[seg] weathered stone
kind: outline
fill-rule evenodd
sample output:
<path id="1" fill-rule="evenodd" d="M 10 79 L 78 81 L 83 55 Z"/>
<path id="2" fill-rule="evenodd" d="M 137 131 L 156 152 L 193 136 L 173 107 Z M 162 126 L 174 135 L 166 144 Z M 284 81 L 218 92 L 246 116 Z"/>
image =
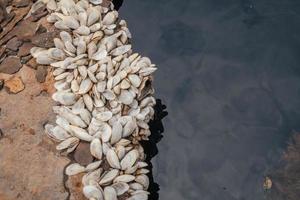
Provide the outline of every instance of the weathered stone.
<path id="1" fill-rule="evenodd" d="M 6 49 L 3 45 L 1 48 L 0 46 L 0 59 L 4 53 Z"/>
<path id="2" fill-rule="evenodd" d="M 41 0 L 38 5 L 37 3 L 36 6 L 32 11 L 32 12 L 31 16 L 28 19 L 28 20 L 33 21 L 37 21 L 41 18 L 47 15 L 48 13 L 47 8 L 46 10 L 46 6 Z"/>
<path id="3" fill-rule="evenodd" d="M 90 148 L 89 143 L 84 142 L 80 142 L 76 149 L 74 153 L 74 158 L 76 162 L 80 164 L 85 166 L 86 165 L 92 162 L 93 160 L 93 158 L 90 152 Z"/>
<path id="4" fill-rule="evenodd" d="M 35 58 L 31 58 L 26 64 L 30 67 L 34 69 L 37 69 L 38 64 L 37 63 Z"/>
<path id="5" fill-rule="evenodd" d="M 12 5 L 19 8 L 20 7 L 25 7 L 29 5 L 31 1 L 32 0 L 14 0 L 12 3 Z"/>
<path id="6" fill-rule="evenodd" d="M 26 55 L 28 56 L 23 56 L 21 59 L 21 64 L 24 64 L 28 62 L 32 57 L 32 55 Z"/>
<path id="7" fill-rule="evenodd" d="M 1 22 L 6 19 L 7 15 L 8 15 L 6 9 L 6 8 L 8 1 L 7 0 L 3 0 L 1 1 L 0 2 L 0 22 Z"/>
<path id="8" fill-rule="evenodd" d="M 6 47 L 11 50 L 13 51 L 17 51 L 20 46 L 21 46 L 23 42 L 16 37 L 15 37 L 11 39 L 7 42 Z"/>
<path id="9" fill-rule="evenodd" d="M 15 12 L 10 12 L 12 13 L 8 13 L 5 19 L 1 24 L 1 26 L 5 28 L 5 26 L 13 20 L 16 15 Z"/>
<path id="10" fill-rule="evenodd" d="M 70 200 L 81 200 L 85 199 L 85 198 L 82 192 L 83 186 L 82 181 L 83 173 L 72 176 L 69 176 L 67 181 L 66 182 L 66 186 L 69 190 L 70 194 Z"/>
<path id="11" fill-rule="evenodd" d="M 20 92 L 25 89 L 24 83 L 22 81 L 20 77 L 13 77 L 8 80 L 4 82 L 6 83 L 4 84 L 7 91 L 7 92 L 15 94 Z"/>
<path id="12" fill-rule="evenodd" d="M 47 15 L 48 13 L 48 11 L 46 10 L 43 12 L 38 14 L 32 15 L 27 19 L 30 21 L 35 22 L 39 20 L 41 18 Z"/>
<path id="13" fill-rule="evenodd" d="M 33 43 L 28 42 L 24 43 L 19 49 L 18 54 L 19 57 L 26 56 L 30 54 L 30 49 L 35 45 L 31 44 Z"/>
<path id="14" fill-rule="evenodd" d="M 10 57 L 5 58 L 3 62 L 0 65 L 0 72 L 8 74 L 13 74 L 19 71 L 22 66 L 21 62 L 20 64 L 20 60 L 19 58 L 14 56 L 10 56 Z"/>
<path id="15" fill-rule="evenodd" d="M 36 73 L 36 77 L 37 81 L 41 83 L 45 82 L 45 79 L 47 75 L 47 66 L 43 66 L 41 65 L 37 67 Z"/>
<path id="16" fill-rule="evenodd" d="M 25 66 L 23 66 L 17 75 L 20 75 L 26 87 L 22 92 L 14 95 L 9 94 L 3 91 L 0 92 L 0 105 L 1 109 L 0 126 L 4 134 L 0 142 L 0 200 L 59 200 L 68 199 L 68 193 L 65 189 L 64 184 L 64 170 L 66 166 L 70 161 L 67 157 L 60 156 L 55 149 L 56 144 L 52 140 L 48 138 L 44 132 L 43 124 L 55 119 L 55 115 L 52 110 L 54 103 L 52 99 L 48 96 L 41 95 L 43 84 L 38 83 L 35 79 L 35 70 Z M 7 79 L 8 75 L 0 74 L 0 79 Z M 36 132 L 33 136 L 32 128 Z"/>
<path id="17" fill-rule="evenodd" d="M 0 79 L 0 90 L 2 90 L 4 85 L 4 80 L 2 79 Z"/>
<path id="18" fill-rule="evenodd" d="M 15 33 L 18 38 L 24 40 L 28 40 L 35 35 L 35 34 L 38 29 L 38 24 L 34 22 L 32 22 L 28 20 L 26 20 L 22 21 L 17 25 Z"/>
<path id="19" fill-rule="evenodd" d="M 48 48 L 54 47 L 54 38 L 59 37 L 59 32 L 53 31 L 54 32 L 49 32 L 38 34 L 40 35 L 35 35 L 31 40 L 33 44 L 39 47 Z"/>
<path id="20" fill-rule="evenodd" d="M 0 45 L 4 44 L 5 43 L 11 38 L 15 36 L 15 31 L 11 31 L 19 21 L 27 14 L 30 8 L 31 7 L 23 7 L 25 8 L 20 8 L 14 11 L 16 16 L 14 17 L 12 21 L 8 23 L 0 34 Z M 9 34 L 8 34 L 10 31 L 12 32 Z"/>

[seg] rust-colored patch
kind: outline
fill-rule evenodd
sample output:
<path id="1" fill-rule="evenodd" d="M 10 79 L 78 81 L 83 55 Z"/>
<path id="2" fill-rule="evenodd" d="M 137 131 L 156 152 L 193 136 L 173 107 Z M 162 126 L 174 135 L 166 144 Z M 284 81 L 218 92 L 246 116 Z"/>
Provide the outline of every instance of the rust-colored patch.
<path id="1" fill-rule="evenodd" d="M 25 87 L 23 82 L 20 77 L 12 77 L 12 78 L 4 82 L 6 83 L 4 84 L 7 91 L 7 92 L 15 94 L 21 92 Z"/>

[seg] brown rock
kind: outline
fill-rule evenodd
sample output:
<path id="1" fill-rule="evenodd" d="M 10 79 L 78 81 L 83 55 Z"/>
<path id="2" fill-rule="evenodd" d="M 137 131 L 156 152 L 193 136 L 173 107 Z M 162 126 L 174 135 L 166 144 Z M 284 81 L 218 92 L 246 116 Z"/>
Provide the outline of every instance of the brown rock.
<path id="1" fill-rule="evenodd" d="M 35 34 L 38 29 L 38 24 L 34 22 L 32 22 L 28 20 L 23 20 L 25 21 L 20 21 L 22 22 L 18 24 L 15 31 L 16 36 L 20 39 L 24 40 L 28 40 L 35 35 Z"/>
<path id="2" fill-rule="evenodd" d="M 9 50 L 11 49 L 6 49 L 6 56 L 16 56 L 17 54 L 17 52 L 15 51 Z"/>
<path id="3" fill-rule="evenodd" d="M 18 73 L 21 77 L 26 87 L 22 92 L 12 95 L 5 92 L 0 92 L 0 105 L 1 109 L 0 126 L 4 134 L 0 142 L 0 200 L 63 200 L 68 199 L 68 193 L 65 189 L 64 184 L 64 170 L 66 165 L 71 161 L 67 158 L 59 155 L 55 148 L 56 144 L 44 134 L 43 124 L 55 120 L 55 115 L 52 110 L 54 103 L 52 99 L 48 96 L 40 95 L 42 85 L 35 80 L 35 70 L 29 67 L 23 66 Z M 0 74 L 0 79 L 6 79 L 10 75 Z M 35 135 L 29 134 L 30 128 L 34 129 Z M 19 128 L 22 123 L 24 128 Z"/>
<path id="4" fill-rule="evenodd" d="M 41 1 L 37 4 L 36 5 L 36 6 L 33 11 L 30 17 L 29 18 L 30 21 L 37 21 L 41 18 L 47 15 L 48 13 L 47 8 L 46 10 L 46 5 L 42 2 Z"/>
<path id="5" fill-rule="evenodd" d="M 21 59 L 21 64 L 24 64 L 28 62 L 32 57 L 31 55 L 26 55 L 28 56 L 23 56 Z"/>
<path id="6" fill-rule="evenodd" d="M 33 43 L 28 42 L 24 43 L 19 49 L 18 54 L 19 57 L 26 56 L 30 54 L 30 49 L 35 45 L 31 44 Z"/>
<path id="7" fill-rule="evenodd" d="M 1 1 L 0 2 L 0 22 L 1 22 L 6 19 L 7 15 L 6 7 L 8 2 L 7 0 L 3 0 Z"/>
<path id="8" fill-rule="evenodd" d="M 7 24 L 13 20 L 16 14 L 13 12 L 12 12 L 8 14 L 5 19 L 1 24 L 2 27 L 5 27 Z"/>
<path id="9" fill-rule="evenodd" d="M 59 32 L 55 31 L 51 32 L 49 32 L 38 34 L 40 35 L 35 35 L 31 40 L 33 44 L 39 47 L 48 48 L 54 47 L 54 38 L 59 37 Z"/>
<path id="10" fill-rule="evenodd" d="M 6 81 L 5 82 L 5 87 L 8 92 L 11 93 L 15 94 L 20 92 L 25 89 L 25 87 L 20 77 L 12 77 L 12 78 Z"/>
<path id="11" fill-rule="evenodd" d="M 29 5 L 31 1 L 32 0 L 14 0 L 12 3 L 12 5 L 19 8 L 20 7 L 25 7 Z"/>
<path id="12" fill-rule="evenodd" d="M 31 58 L 26 64 L 30 67 L 34 69 L 37 69 L 37 65 L 38 65 L 35 58 Z"/>
<path id="13" fill-rule="evenodd" d="M 47 15 L 48 13 L 48 11 L 46 10 L 43 12 L 38 14 L 34 14 L 29 17 L 28 20 L 35 22 L 39 20 L 41 18 Z"/>
<path id="14" fill-rule="evenodd" d="M 7 42 L 6 47 L 11 50 L 13 51 L 17 51 L 20 46 L 21 46 L 23 42 L 16 37 L 15 37 L 11 39 Z"/>
<path id="15" fill-rule="evenodd" d="M 46 79 L 44 83 L 42 85 L 42 90 L 46 92 L 51 95 L 55 93 L 56 91 L 55 87 L 54 86 L 55 80 L 53 75 L 51 74 L 53 73 L 48 73 L 46 77 Z"/>
<path id="16" fill-rule="evenodd" d="M 86 165 L 90 164 L 93 160 L 93 156 L 90 153 L 90 148 L 89 143 L 84 142 L 80 142 L 76 149 L 74 153 L 74 157 L 75 161 L 81 165 Z"/>
<path id="17" fill-rule="evenodd" d="M 0 65 L 0 72 L 9 74 L 13 74 L 19 71 L 22 66 L 21 62 L 20 64 L 20 60 L 19 58 L 14 56 L 10 56 L 10 57 L 5 58 L 3 62 Z"/>
<path id="18" fill-rule="evenodd" d="M 4 46 L 1 46 L 0 49 L 0 59 L 4 53 L 6 49 Z"/>
<path id="19" fill-rule="evenodd" d="M 41 83 L 45 82 L 45 79 L 47 75 L 47 66 L 43 66 L 41 65 L 37 67 L 36 73 L 36 77 L 37 81 Z"/>
<path id="20" fill-rule="evenodd" d="M 83 174 L 77 174 L 79 175 L 69 176 L 67 181 L 66 182 L 66 187 L 69 189 L 70 193 L 70 200 L 84 200 L 86 199 L 83 194 L 82 191 L 83 187 L 82 180 Z"/>
<path id="21" fill-rule="evenodd" d="M 20 8 L 14 11 L 15 12 L 15 16 L 12 21 L 8 23 L 0 34 L 0 45 L 4 44 L 5 43 L 11 38 L 14 36 L 15 36 L 15 31 L 11 31 L 15 26 L 28 12 L 30 8 L 31 7 L 23 7 L 25 8 Z M 10 33 L 10 34 L 7 33 L 11 32 Z"/>
<path id="22" fill-rule="evenodd" d="M 3 88 L 4 84 L 4 80 L 2 79 L 0 79 L 0 92 Z"/>

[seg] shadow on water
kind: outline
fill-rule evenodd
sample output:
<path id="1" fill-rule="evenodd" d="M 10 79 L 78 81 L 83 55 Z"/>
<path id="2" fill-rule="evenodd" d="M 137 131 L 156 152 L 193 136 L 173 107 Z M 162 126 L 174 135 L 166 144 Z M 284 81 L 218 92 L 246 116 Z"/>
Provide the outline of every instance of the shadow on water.
<path id="1" fill-rule="evenodd" d="M 146 155 L 146 161 L 148 164 L 149 173 L 148 175 L 150 182 L 148 191 L 150 192 L 149 199 L 150 200 L 158 200 L 159 198 L 159 185 L 154 181 L 153 177 L 153 173 L 152 171 L 153 167 L 151 161 L 151 159 L 157 155 L 158 153 L 157 143 L 162 139 L 164 130 L 162 119 L 168 115 L 168 112 L 164 109 L 166 109 L 166 106 L 162 104 L 161 100 L 157 98 L 157 102 L 154 108 L 155 112 L 154 119 L 150 121 L 149 125 L 150 127 L 151 134 L 148 141 L 142 141 L 141 143 L 144 149 L 144 151 Z"/>
<path id="2" fill-rule="evenodd" d="M 123 3 L 123 0 L 114 0 L 112 1 L 114 6 L 116 10 L 119 10 Z"/>
<path id="3" fill-rule="evenodd" d="M 148 170 L 150 171 L 148 175 L 149 179 L 149 186 L 148 191 L 150 192 L 149 199 L 150 200 L 158 200 L 159 198 L 159 185 L 154 181 L 153 174 L 153 170 L 152 172 L 153 167 L 151 161 L 151 159 L 157 155 L 158 153 L 157 143 L 162 139 L 164 130 L 162 119 L 168 115 L 168 113 L 166 110 L 166 106 L 161 103 L 163 102 L 159 99 L 156 99 L 156 104 L 154 108 L 155 112 L 154 119 L 149 122 L 149 123 L 151 134 L 148 141 L 142 141 L 141 144 L 142 145 L 144 149 L 144 153 L 146 154 L 146 161 L 148 164 Z M 113 0 L 113 3 L 116 10 L 119 10 L 123 3 L 123 0 Z"/>

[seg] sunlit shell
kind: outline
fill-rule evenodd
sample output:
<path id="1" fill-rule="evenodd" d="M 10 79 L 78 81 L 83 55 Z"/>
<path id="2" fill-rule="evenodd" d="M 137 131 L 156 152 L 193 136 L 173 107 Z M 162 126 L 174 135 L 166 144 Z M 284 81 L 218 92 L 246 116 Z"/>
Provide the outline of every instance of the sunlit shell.
<path id="1" fill-rule="evenodd" d="M 56 147 L 57 150 L 63 150 L 68 148 L 79 143 L 79 139 L 75 137 L 70 137 L 72 138 L 69 138 L 65 140 L 58 145 Z"/>
<path id="2" fill-rule="evenodd" d="M 101 190 L 95 186 L 91 185 L 86 185 L 88 186 L 84 186 L 83 189 L 83 193 L 85 197 L 89 199 L 104 200 L 103 195 Z"/>
<path id="3" fill-rule="evenodd" d="M 147 176 L 143 174 L 142 175 L 138 175 L 135 179 L 136 182 L 141 184 L 146 189 L 148 189 L 149 185 L 149 180 L 148 176 Z"/>
<path id="4" fill-rule="evenodd" d="M 118 176 L 119 172 L 119 170 L 115 169 L 113 169 L 111 170 L 105 174 L 104 174 L 99 183 L 100 185 L 104 185 L 110 182 L 112 182 L 115 177 Z"/>
<path id="5" fill-rule="evenodd" d="M 105 200 L 118 200 L 117 195 L 117 193 L 113 187 L 109 186 L 108 186 L 104 188 L 104 196 Z"/>
<path id="6" fill-rule="evenodd" d="M 109 25 L 115 22 L 118 16 L 118 13 L 115 11 L 110 11 L 112 12 L 108 12 L 104 17 L 102 23 L 105 25 Z"/>
<path id="7" fill-rule="evenodd" d="M 101 142 L 98 138 L 94 138 L 96 139 L 93 139 L 90 145 L 90 151 L 93 156 L 100 160 L 101 160 L 102 156 L 102 146 Z"/>
<path id="8" fill-rule="evenodd" d="M 137 159 L 139 155 L 138 151 L 135 149 L 127 153 L 123 159 L 121 161 L 121 169 L 124 170 L 125 170 L 133 166 Z"/>
<path id="9" fill-rule="evenodd" d="M 99 169 L 89 172 L 83 176 L 82 181 L 82 182 L 84 186 L 89 185 L 90 185 L 90 182 L 93 181 L 99 182 L 100 181 L 100 177 L 103 171 L 102 167 L 101 169 L 100 167 Z M 94 163 L 98 163 L 102 161 L 96 161 L 98 162 L 94 162 Z M 87 171 L 89 171 L 88 166 L 86 168 Z"/>
<path id="10" fill-rule="evenodd" d="M 78 34 L 81 35 L 85 35 L 86 36 L 90 34 L 90 30 L 87 26 L 83 25 L 80 26 L 73 32 Z"/>
<path id="11" fill-rule="evenodd" d="M 135 176 L 126 174 L 125 175 L 121 175 L 115 178 L 113 182 L 115 183 L 119 182 L 123 182 L 127 183 L 132 181 L 135 180 Z"/>
<path id="12" fill-rule="evenodd" d="M 133 101 L 134 100 L 134 96 L 127 90 L 122 90 L 120 96 L 118 97 L 119 101 L 126 105 L 130 105 Z"/>
<path id="13" fill-rule="evenodd" d="M 93 137 L 91 135 L 90 136 L 86 130 L 75 126 L 70 125 L 70 128 L 73 134 L 73 135 L 82 140 L 87 141 L 89 142 L 93 140 Z"/>
<path id="14" fill-rule="evenodd" d="M 90 8 L 88 11 L 88 18 L 87 25 L 90 26 L 96 22 L 100 19 L 100 14 L 98 10 L 94 8 Z"/>
<path id="15" fill-rule="evenodd" d="M 121 168 L 120 165 L 119 159 L 116 153 L 113 149 L 109 149 L 107 152 L 106 157 L 108 162 L 112 168 L 120 169 Z"/>
<path id="16" fill-rule="evenodd" d="M 112 132 L 111 141 L 110 139 L 111 144 L 114 144 L 118 142 L 122 137 L 122 124 L 121 126 L 120 122 L 116 121 L 113 125 L 112 128 Z"/>
<path id="17" fill-rule="evenodd" d="M 131 49 L 131 45 L 123 45 L 125 46 L 121 46 L 111 51 L 111 54 L 114 56 L 118 56 L 123 54 L 127 52 Z"/>
<path id="18" fill-rule="evenodd" d="M 103 122 L 110 120 L 112 117 L 112 112 L 108 111 L 104 111 L 106 112 L 102 112 L 98 114 L 97 114 L 96 118 L 101 121 L 105 121 Z"/>
<path id="19" fill-rule="evenodd" d="M 121 182 L 117 182 L 119 183 L 115 183 L 111 185 L 115 190 L 118 196 L 123 194 L 129 190 L 129 185 L 127 183 Z"/>
<path id="20" fill-rule="evenodd" d="M 83 81 L 81 81 L 79 89 L 78 94 L 84 94 L 88 92 L 92 87 L 93 85 L 92 81 L 88 78 L 84 79 Z"/>
<path id="21" fill-rule="evenodd" d="M 85 122 L 79 117 L 71 112 L 68 108 L 61 107 L 59 110 L 58 114 L 68 121 L 70 124 L 84 128 L 87 126 Z"/>
<path id="22" fill-rule="evenodd" d="M 98 5 L 102 3 L 104 1 L 102 0 L 89 0 L 89 2 L 95 5 Z"/>
<path id="23" fill-rule="evenodd" d="M 74 163 L 70 165 L 66 168 L 65 173 L 70 176 L 73 175 L 75 175 L 81 173 L 85 171 L 85 167 L 82 166 L 77 163 Z"/>
<path id="24" fill-rule="evenodd" d="M 101 160 L 99 161 L 98 161 L 91 163 L 90 164 L 86 166 L 86 171 L 93 171 L 100 167 L 100 166 L 102 162 Z"/>

